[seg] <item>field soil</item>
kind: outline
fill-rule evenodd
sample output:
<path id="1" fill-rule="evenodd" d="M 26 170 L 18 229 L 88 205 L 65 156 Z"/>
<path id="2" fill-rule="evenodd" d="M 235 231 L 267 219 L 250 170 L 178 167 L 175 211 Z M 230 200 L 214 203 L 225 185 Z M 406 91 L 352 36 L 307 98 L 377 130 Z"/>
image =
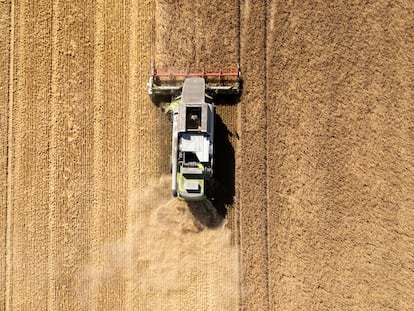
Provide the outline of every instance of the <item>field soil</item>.
<path id="1" fill-rule="evenodd" d="M 119 1 L 111 0 L 84 1 L 0 0 L 0 253 L 0 310 L 410 310 L 414 305 L 414 56 L 414 4 L 406 1 L 348 1 L 303 3 L 271 0 L 210 1 L 158 0 Z M 159 67 L 226 67 L 241 64 L 244 91 L 238 101 L 217 101 L 216 160 L 219 202 L 187 203 L 170 198 L 169 158 L 171 135 L 170 122 L 160 106 L 151 103 L 146 89 L 152 58 Z"/>

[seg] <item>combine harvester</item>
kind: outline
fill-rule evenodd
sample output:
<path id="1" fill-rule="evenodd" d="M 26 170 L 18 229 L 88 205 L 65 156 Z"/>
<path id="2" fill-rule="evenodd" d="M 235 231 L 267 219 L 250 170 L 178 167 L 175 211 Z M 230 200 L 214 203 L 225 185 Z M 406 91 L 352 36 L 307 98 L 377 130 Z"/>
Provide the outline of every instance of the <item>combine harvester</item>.
<path id="1" fill-rule="evenodd" d="M 214 142 L 215 108 L 213 101 L 217 96 L 239 96 L 241 89 L 241 78 L 239 66 L 235 68 L 223 68 L 216 70 L 186 70 L 174 68 L 156 68 L 152 62 L 152 72 L 148 84 L 148 92 L 155 104 L 163 100 L 170 103 L 165 109 L 167 113 L 171 113 L 172 125 L 172 150 L 171 157 L 172 191 L 173 196 L 186 201 L 198 201 L 210 198 L 209 191 L 213 180 L 214 170 Z"/>

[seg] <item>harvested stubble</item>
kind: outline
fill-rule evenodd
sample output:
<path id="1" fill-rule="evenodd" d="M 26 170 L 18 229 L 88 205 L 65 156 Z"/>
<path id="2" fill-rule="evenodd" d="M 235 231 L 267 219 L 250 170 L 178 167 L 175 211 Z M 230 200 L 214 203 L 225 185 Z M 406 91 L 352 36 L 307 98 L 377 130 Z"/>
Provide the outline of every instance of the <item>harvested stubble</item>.
<path id="1" fill-rule="evenodd" d="M 2 43 L 2 47 L 0 51 L 0 229 L 0 252 L 2 255 L 0 258 L 0 306 L 5 305 L 6 279 L 6 256 L 3 255 L 7 253 L 6 246 L 6 233 L 9 227 L 7 223 L 7 210 L 8 176 L 7 172 L 8 162 L 8 135 L 9 131 L 8 127 L 9 113 L 9 89 L 10 77 L 9 73 L 10 67 L 10 31 L 9 27 L 10 23 L 10 2 L 2 2 L 0 5 L 0 42 Z"/>

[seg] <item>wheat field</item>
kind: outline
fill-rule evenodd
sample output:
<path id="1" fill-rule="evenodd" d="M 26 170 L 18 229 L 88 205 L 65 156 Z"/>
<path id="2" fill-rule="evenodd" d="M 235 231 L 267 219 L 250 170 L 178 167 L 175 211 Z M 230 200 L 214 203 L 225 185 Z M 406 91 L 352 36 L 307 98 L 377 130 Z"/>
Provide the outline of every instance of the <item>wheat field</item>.
<path id="1" fill-rule="evenodd" d="M 407 1 L 268 1 L 102 0 L 92 1 L 0 0 L 0 253 L 0 310 L 411 310 L 414 305 L 414 3 Z M 146 90 L 152 58 L 160 66 L 215 68 L 240 64 L 243 81 L 243 94 L 237 102 L 217 102 L 216 143 L 216 175 L 222 196 L 218 205 L 207 202 L 190 204 L 170 198 L 169 158 L 171 135 L 170 122 L 160 107 L 152 103 Z"/>

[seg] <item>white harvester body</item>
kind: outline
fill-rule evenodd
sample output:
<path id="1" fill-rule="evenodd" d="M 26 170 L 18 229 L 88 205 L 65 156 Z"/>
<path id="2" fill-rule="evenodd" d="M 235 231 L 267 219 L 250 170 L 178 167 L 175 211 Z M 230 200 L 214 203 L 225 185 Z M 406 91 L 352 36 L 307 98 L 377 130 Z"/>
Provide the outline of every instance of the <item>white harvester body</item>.
<path id="1" fill-rule="evenodd" d="M 198 77 L 191 77 L 184 80 L 181 98 L 179 98 L 172 113 L 173 130 L 172 131 L 172 151 L 171 156 L 172 178 L 172 191 L 173 195 L 186 200 L 201 200 L 205 198 L 205 179 L 212 178 L 213 166 L 214 144 L 214 123 L 215 109 L 214 104 L 206 102 L 205 85 L 205 79 Z"/>
<path id="2" fill-rule="evenodd" d="M 189 201 L 202 200 L 206 199 L 206 188 L 213 177 L 214 165 L 214 139 L 215 107 L 212 101 L 213 97 L 219 95 L 238 95 L 240 91 L 240 68 L 228 70 L 213 71 L 200 70 L 195 72 L 171 70 L 158 70 L 152 65 L 152 74 L 148 83 L 148 92 L 154 101 L 168 97 L 171 103 L 166 107 L 166 112 L 171 113 L 172 123 L 172 139 L 171 162 L 172 183 L 171 188 L 173 196 Z"/>

